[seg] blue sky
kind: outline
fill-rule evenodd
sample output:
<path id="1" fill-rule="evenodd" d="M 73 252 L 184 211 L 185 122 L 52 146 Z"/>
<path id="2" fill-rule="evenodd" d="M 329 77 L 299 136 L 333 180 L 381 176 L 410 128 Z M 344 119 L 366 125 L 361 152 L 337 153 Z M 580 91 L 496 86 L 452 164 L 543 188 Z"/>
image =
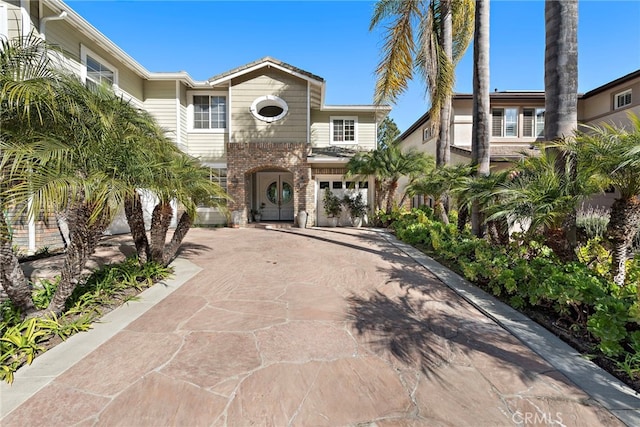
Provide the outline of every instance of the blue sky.
<path id="1" fill-rule="evenodd" d="M 327 81 L 325 104 L 368 104 L 372 102 L 375 79 L 375 69 L 380 57 L 382 32 L 368 30 L 374 2 L 363 1 L 138 1 L 93 0 L 89 1 L 66 1 L 73 9 L 150 71 L 186 71 L 195 79 L 202 80 L 265 56 L 271 56 L 323 77 Z M 579 92 L 585 92 L 640 68 L 640 1 L 579 0 Z M 491 87 L 500 90 L 542 90 L 544 86 L 544 4 L 543 0 L 521 1 L 491 0 Z M 391 116 L 403 131 L 428 109 L 424 84 L 417 78 L 394 106 Z M 456 70 L 456 92 L 470 92 L 472 87 L 472 50 L 471 46 Z"/>

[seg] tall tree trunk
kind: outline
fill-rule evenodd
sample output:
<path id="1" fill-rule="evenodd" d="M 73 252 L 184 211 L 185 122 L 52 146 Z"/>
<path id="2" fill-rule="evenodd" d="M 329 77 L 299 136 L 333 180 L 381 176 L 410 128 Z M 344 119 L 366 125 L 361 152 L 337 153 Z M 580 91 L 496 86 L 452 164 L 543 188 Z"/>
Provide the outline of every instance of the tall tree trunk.
<path id="1" fill-rule="evenodd" d="M 124 209 L 127 220 L 134 242 L 139 262 L 141 265 L 147 262 L 150 255 L 150 249 L 144 222 L 144 217 L 140 195 L 136 192 L 134 196 L 126 198 L 124 202 Z"/>
<path id="2" fill-rule="evenodd" d="M 171 263 L 175 257 L 177 251 L 190 228 L 193 222 L 193 219 L 187 212 L 183 212 L 176 227 L 175 231 L 170 242 L 166 247 L 164 251 L 163 265 L 167 266 L 167 265 Z"/>
<path id="3" fill-rule="evenodd" d="M 436 166 L 441 167 L 450 164 L 450 131 L 451 109 L 451 92 L 449 89 L 448 93 L 443 94 L 440 112 L 440 117 L 439 136 L 436 157 Z M 453 55 L 453 40 L 452 25 L 451 0 L 444 0 L 440 1 L 441 25 L 442 49 L 448 63 L 447 66 L 452 67 Z"/>
<path id="4" fill-rule="evenodd" d="M 169 202 L 161 200 L 155 207 L 152 216 L 150 235 L 151 239 L 150 244 L 150 250 L 151 260 L 159 263 L 163 263 L 165 240 L 166 242 L 166 235 L 170 225 L 173 212 L 172 208 Z"/>
<path id="5" fill-rule="evenodd" d="M 578 55 L 577 27 L 578 23 L 578 0 L 547 0 L 545 6 L 545 138 L 548 142 L 572 136 L 577 126 Z"/>
<path id="6" fill-rule="evenodd" d="M 389 183 L 387 195 L 386 208 L 386 213 L 389 214 L 392 212 L 393 208 L 394 201 L 395 195 L 398 185 L 398 181 L 399 180 L 395 179 Z"/>
<path id="7" fill-rule="evenodd" d="M 458 215 L 457 224 L 457 228 L 460 233 L 462 233 L 463 232 L 468 221 L 469 213 L 469 211 L 466 204 L 459 208 Z"/>
<path id="8" fill-rule="evenodd" d="M 439 136 L 436 155 L 436 167 L 442 167 L 450 164 L 450 134 L 452 99 L 451 88 L 443 95 L 440 113 L 440 117 Z M 442 0 L 440 3 L 440 11 L 442 15 L 442 25 L 441 29 L 442 43 L 442 49 L 447 61 L 447 66 L 453 68 L 453 42 L 451 4 L 451 0 Z M 444 213 L 448 212 L 450 200 L 447 193 L 441 194 L 441 201 Z"/>
<path id="9" fill-rule="evenodd" d="M 0 209 L 0 282 L 7 295 L 14 305 L 20 309 L 23 315 L 27 315 L 35 310 L 30 286 L 19 263 L 19 261 L 12 247 L 12 241 L 7 222 L 2 209 Z"/>
<path id="10" fill-rule="evenodd" d="M 477 176 L 488 176 L 490 172 L 490 92 L 489 51 L 490 47 L 489 40 L 489 19 L 490 9 L 489 0 L 477 0 L 475 11 L 474 52 L 473 95 L 472 163 L 477 166 Z M 483 217 L 479 202 L 475 201 L 472 206 L 472 233 L 481 238 L 484 234 Z"/>
<path id="11" fill-rule="evenodd" d="M 546 141 L 556 141 L 571 137 L 577 127 L 578 55 L 577 27 L 578 23 L 578 0 L 546 0 L 545 7 L 545 125 L 544 132 Z M 575 246 L 577 242 L 575 238 L 575 215 L 569 214 L 565 220 L 564 225 L 565 230 L 562 234 L 566 240 L 566 244 L 561 245 L 557 241 L 558 249 L 563 253 L 562 257 L 571 255 L 568 260 L 575 259 Z M 566 177 L 567 165 L 570 160 L 563 153 L 557 156 L 556 168 L 560 174 L 564 175 L 563 179 L 570 180 L 576 179 L 573 173 Z M 560 234 L 556 233 L 553 239 L 558 239 Z"/>
<path id="12" fill-rule="evenodd" d="M 611 273 L 613 281 L 619 286 L 623 286 L 626 278 L 626 271 L 627 249 L 631 244 L 640 224 L 640 197 L 636 196 L 630 199 L 616 199 L 611 208 L 611 215 L 607 230 L 607 237 L 612 245 L 612 268 Z"/>
<path id="13" fill-rule="evenodd" d="M 67 213 L 70 235 L 70 243 L 67 249 L 61 273 L 60 281 L 55 293 L 46 311 L 59 314 L 63 311 L 67 299 L 73 292 L 82 279 L 82 273 L 90 256 L 94 253 L 98 243 L 109 223 L 107 214 L 92 222 L 90 216 L 94 210 L 85 204 L 79 204 L 68 209 Z"/>

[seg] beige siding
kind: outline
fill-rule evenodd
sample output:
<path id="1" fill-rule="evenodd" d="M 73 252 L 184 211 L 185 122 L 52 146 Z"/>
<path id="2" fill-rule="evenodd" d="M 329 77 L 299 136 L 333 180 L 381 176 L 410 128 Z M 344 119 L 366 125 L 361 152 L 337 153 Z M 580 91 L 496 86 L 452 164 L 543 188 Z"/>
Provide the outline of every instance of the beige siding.
<path id="1" fill-rule="evenodd" d="M 46 34 L 48 42 L 58 46 L 62 49 L 67 57 L 76 63 L 76 72 L 80 71 L 81 53 L 81 45 L 83 45 L 97 55 L 117 69 L 118 73 L 118 87 L 126 94 L 134 98 L 134 102 L 138 103 L 144 99 L 143 84 L 143 79 L 134 72 L 128 68 L 111 54 L 97 46 L 95 43 L 83 35 L 73 27 L 66 20 L 53 20 L 46 23 Z M 44 16 L 54 15 L 53 13 L 45 8 Z"/>
<path id="2" fill-rule="evenodd" d="M 640 115 L 640 78 L 638 78 L 609 90 L 595 95 L 579 101 L 579 120 L 584 123 L 595 124 L 608 123 L 616 125 L 624 125 L 629 123 L 627 115 L 630 111 Z M 614 108 L 615 95 L 620 93 L 629 89 L 632 91 L 632 103 L 628 106 L 618 109 Z"/>
<path id="3" fill-rule="evenodd" d="M 177 128 L 176 97 L 175 81 L 146 81 L 145 88 L 146 98 L 144 102 L 144 108 L 156 118 L 160 126 L 170 131 L 168 134 L 175 142 L 176 136 L 175 132 Z"/>
<path id="4" fill-rule="evenodd" d="M 21 20 L 21 15 L 20 4 L 19 0 L 14 0 L 12 1 L 3 2 L 6 6 L 7 22 L 8 32 L 9 38 L 20 36 Z"/>
<path id="5" fill-rule="evenodd" d="M 357 138 L 358 148 L 365 150 L 372 150 L 376 148 L 376 124 L 373 112 L 369 113 L 356 113 L 345 111 L 324 111 L 312 110 L 311 115 L 311 144 L 315 147 L 325 147 L 331 145 L 330 126 L 330 117 L 358 117 L 357 132 Z"/>
<path id="6" fill-rule="evenodd" d="M 189 133 L 188 136 L 187 150 L 188 154 L 198 158 L 202 161 L 213 162 L 226 162 L 225 149 L 225 143 L 228 142 L 228 133 Z"/>
<path id="7" fill-rule="evenodd" d="M 284 72 L 272 68 L 270 69 L 262 69 L 233 80 L 231 90 L 231 121 L 232 141 L 239 142 L 259 141 L 264 142 L 301 142 L 306 141 L 307 133 L 307 82 Z M 265 95 L 274 95 L 284 100 L 288 106 L 288 114 L 282 119 L 273 123 L 267 123 L 257 119 L 250 113 L 250 108 L 255 99 Z"/>

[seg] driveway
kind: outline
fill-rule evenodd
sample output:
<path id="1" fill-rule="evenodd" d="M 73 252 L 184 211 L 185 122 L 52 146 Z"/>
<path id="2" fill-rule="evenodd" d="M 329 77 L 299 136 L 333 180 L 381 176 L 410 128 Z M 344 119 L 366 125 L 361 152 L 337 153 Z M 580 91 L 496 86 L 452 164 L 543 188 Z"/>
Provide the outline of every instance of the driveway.
<path id="1" fill-rule="evenodd" d="M 621 422 L 529 348 L 450 289 L 374 230 L 338 228 L 302 230 L 224 229 L 195 229 L 189 233 L 180 256 L 203 269 L 180 287 L 61 374 L 1 420 L 2 426 L 227 426 L 339 426 L 348 425 L 387 426 L 497 426 L 560 424 L 570 426 L 618 426 Z"/>

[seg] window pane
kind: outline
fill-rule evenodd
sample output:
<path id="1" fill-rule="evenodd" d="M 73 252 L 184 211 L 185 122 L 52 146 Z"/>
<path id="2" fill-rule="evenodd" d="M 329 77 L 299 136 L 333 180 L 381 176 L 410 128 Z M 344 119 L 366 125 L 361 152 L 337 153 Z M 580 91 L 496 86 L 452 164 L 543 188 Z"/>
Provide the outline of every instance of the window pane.
<path id="1" fill-rule="evenodd" d="M 536 109 L 536 137 L 540 137 L 544 136 L 545 113 L 545 109 Z"/>
<path id="2" fill-rule="evenodd" d="M 330 186 L 328 181 L 321 181 L 319 184 L 319 188 L 322 189 L 328 189 Z"/>
<path id="3" fill-rule="evenodd" d="M 504 109 L 492 109 L 492 136 L 500 137 L 503 136 L 503 131 L 502 133 L 503 125 L 503 121 Z"/>
<path id="4" fill-rule="evenodd" d="M 359 182 L 359 185 L 358 185 L 360 189 L 368 189 L 369 185 L 368 181 L 362 181 L 364 182 Z"/>
<path id="5" fill-rule="evenodd" d="M 216 128 L 221 129 L 226 128 L 226 97 L 222 96 L 211 96 L 211 128 Z"/>
<path id="6" fill-rule="evenodd" d="M 342 189 L 342 182 L 338 181 L 334 181 L 332 184 L 332 188 L 335 189 Z"/>
<path id="7" fill-rule="evenodd" d="M 505 109 L 505 129 L 504 136 L 517 136 L 517 122 L 518 110 L 514 108 Z"/>
<path id="8" fill-rule="evenodd" d="M 533 137 L 534 114 L 535 110 L 530 108 L 525 108 L 523 111 L 523 137 Z"/>
<path id="9" fill-rule="evenodd" d="M 194 112 L 194 128 L 199 129 L 205 129 L 209 128 L 209 96 L 193 96 Z"/>
<path id="10" fill-rule="evenodd" d="M 114 81 L 114 72 L 101 63 L 95 59 L 89 56 L 86 57 L 87 75 L 87 79 L 88 79 L 98 84 L 102 84 L 113 85 Z"/>
<path id="11" fill-rule="evenodd" d="M 343 120 L 334 120 L 333 123 L 333 141 L 344 141 L 344 125 Z"/>
<path id="12" fill-rule="evenodd" d="M 355 121 L 353 120 L 344 120 L 344 141 L 355 141 Z"/>

